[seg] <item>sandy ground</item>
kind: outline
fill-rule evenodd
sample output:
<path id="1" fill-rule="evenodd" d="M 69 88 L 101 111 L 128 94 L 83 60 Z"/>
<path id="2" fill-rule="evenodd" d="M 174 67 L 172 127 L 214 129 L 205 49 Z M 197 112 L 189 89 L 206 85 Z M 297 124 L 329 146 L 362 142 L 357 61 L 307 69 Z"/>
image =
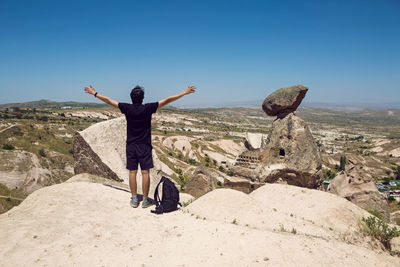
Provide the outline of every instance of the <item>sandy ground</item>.
<path id="1" fill-rule="evenodd" d="M 34 192 L 19 206 L 0 216 L 0 266 L 399 266 L 400 259 L 377 249 L 373 250 L 366 247 L 367 243 L 357 243 L 353 244 L 344 238 L 339 239 L 335 236 L 352 230 L 354 221 L 365 212 L 351 203 L 328 193 L 283 185 L 263 186 L 249 195 L 229 189 L 217 189 L 196 200 L 185 209 L 164 215 L 157 215 L 150 213 L 150 209 L 134 208 L 129 207 L 129 193 L 99 183 L 77 182 L 69 182 L 44 188 Z M 298 230 L 297 234 L 290 233 L 290 228 L 295 226 Z M 288 231 L 276 228 L 279 221 Z M 315 231 L 312 236 L 308 231 Z"/>

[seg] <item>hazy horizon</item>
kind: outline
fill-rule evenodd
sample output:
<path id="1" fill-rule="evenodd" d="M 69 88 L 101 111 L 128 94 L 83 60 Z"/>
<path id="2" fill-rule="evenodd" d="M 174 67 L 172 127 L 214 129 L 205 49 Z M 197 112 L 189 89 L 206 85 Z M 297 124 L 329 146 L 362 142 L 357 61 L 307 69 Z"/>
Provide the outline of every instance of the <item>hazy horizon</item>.
<path id="1" fill-rule="evenodd" d="M 301 104 L 299 108 L 319 108 L 328 109 L 347 110 L 351 111 L 352 110 L 357 111 L 365 109 L 379 110 L 396 109 L 400 109 L 400 102 L 389 102 L 385 103 L 373 102 L 368 103 L 336 102 L 312 102 L 304 100 Z M 188 109 L 197 108 L 224 108 L 247 107 L 261 107 L 263 100 L 255 100 L 233 101 L 224 103 L 213 101 L 206 103 L 198 103 L 195 105 L 190 105 L 180 104 L 178 101 L 170 105 L 176 108 Z M 40 99 L 36 100 L 22 102 L 16 102 L 8 103 L 0 102 L 0 105 L 6 105 L 24 103 L 34 102 L 41 101 L 49 101 L 61 103 L 66 102 L 88 103 L 99 104 L 105 104 L 101 102 L 92 99 L 87 101 L 76 101 L 72 100 L 56 101 L 49 99 Z M 145 98 L 144 103 L 148 103 Z"/>

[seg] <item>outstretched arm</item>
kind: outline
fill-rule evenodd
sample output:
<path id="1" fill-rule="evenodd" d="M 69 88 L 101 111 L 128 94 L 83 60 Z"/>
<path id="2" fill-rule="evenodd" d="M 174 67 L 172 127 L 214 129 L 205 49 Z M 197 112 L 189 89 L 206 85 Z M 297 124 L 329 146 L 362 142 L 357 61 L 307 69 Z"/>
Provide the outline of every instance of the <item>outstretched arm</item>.
<path id="1" fill-rule="evenodd" d="M 98 93 L 96 93 L 95 89 L 90 85 L 89 87 L 85 87 L 85 92 L 89 94 L 94 95 L 101 100 L 107 104 L 108 104 L 116 108 L 118 108 L 118 102 L 112 99 Z"/>
<path id="2" fill-rule="evenodd" d="M 179 94 L 168 97 L 158 102 L 158 108 L 161 108 L 166 105 L 177 100 L 185 95 L 190 94 L 195 92 L 196 87 L 194 86 L 188 86 L 185 90 L 180 93 Z"/>

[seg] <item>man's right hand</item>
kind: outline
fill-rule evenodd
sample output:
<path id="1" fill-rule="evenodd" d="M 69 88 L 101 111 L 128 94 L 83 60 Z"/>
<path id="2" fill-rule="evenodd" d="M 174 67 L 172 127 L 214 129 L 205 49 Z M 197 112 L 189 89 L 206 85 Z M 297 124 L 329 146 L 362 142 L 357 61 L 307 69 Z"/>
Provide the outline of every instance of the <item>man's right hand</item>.
<path id="1" fill-rule="evenodd" d="M 184 91 L 185 95 L 190 94 L 195 92 L 196 87 L 194 86 L 188 86 Z"/>

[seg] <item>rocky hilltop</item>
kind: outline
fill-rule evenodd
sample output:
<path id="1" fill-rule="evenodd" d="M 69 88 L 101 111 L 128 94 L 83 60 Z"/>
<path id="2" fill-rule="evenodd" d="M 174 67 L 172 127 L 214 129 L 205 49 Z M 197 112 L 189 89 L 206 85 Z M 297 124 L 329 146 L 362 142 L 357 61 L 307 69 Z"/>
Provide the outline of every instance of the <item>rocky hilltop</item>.
<path id="1" fill-rule="evenodd" d="M 149 209 L 132 209 L 129 205 L 129 192 L 120 189 L 125 185 L 114 181 L 114 187 L 88 182 L 93 180 L 104 181 L 101 177 L 94 178 L 81 173 L 64 183 L 40 189 L 29 195 L 23 203 L 4 214 L 0 215 L 0 266 L 72 266 L 123 266 L 127 265 L 172 266 L 316 266 L 399 266 L 400 258 L 391 256 L 377 243 L 359 234 L 357 224 L 362 217 L 369 216 L 367 212 L 341 197 L 325 192 L 287 185 L 267 184 L 249 194 L 229 189 L 217 189 L 202 196 L 181 210 L 160 216 L 150 213 Z"/>

